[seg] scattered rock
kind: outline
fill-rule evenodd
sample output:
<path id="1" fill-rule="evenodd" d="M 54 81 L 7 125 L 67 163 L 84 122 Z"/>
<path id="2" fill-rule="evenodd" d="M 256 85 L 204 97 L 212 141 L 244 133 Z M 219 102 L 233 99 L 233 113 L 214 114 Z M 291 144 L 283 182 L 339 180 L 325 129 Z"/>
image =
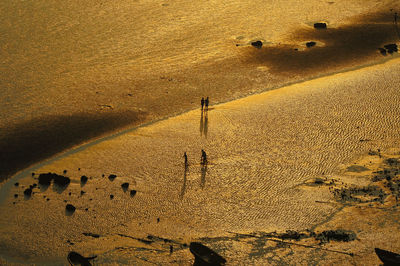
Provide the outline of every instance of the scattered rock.
<path id="1" fill-rule="evenodd" d="M 225 265 L 226 261 L 226 259 L 225 259 L 214 251 L 200 243 L 196 242 L 191 242 L 189 248 L 191 253 L 195 256 L 195 260 L 194 265 Z"/>
<path id="2" fill-rule="evenodd" d="M 88 177 L 84 175 L 82 177 L 81 175 L 80 183 L 81 181 L 81 186 L 83 186 L 87 183 L 88 179 Z"/>
<path id="3" fill-rule="evenodd" d="M 384 47 L 387 51 L 387 52 L 391 54 L 395 52 L 398 52 L 398 49 L 397 44 L 386 44 L 388 45 L 384 45 Z"/>
<path id="4" fill-rule="evenodd" d="M 259 40 L 254 42 L 253 42 L 250 44 L 254 47 L 259 49 L 262 48 L 263 43 L 261 43 L 263 42 Z"/>
<path id="5" fill-rule="evenodd" d="M 29 196 L 29 198 L 32 194 L 32 189 L 31 188 L 27 188 L 26 190 L 25 188 L 24 194 L 25 196 Z"/>
<path id="6" fill-rule="evenodd" d="M 314 26 L 315 29 L 326 29 L 327 27 L 326 23 L 318 22 L 320 23 L 315 23 Z"/>
<path id="7" fill-rule="evenodd" d="M 95 238 L 99 238 L 101 236 L 99 234 L 89 233 L 84 232 L 83 234 L 82 232 L 83 235 L 88 236 Z"/>
<path id="8" fill-rule="evenodd" d="M 307 42 L 306 44 L 307 48 L 308 48 L 312 47 L 316 45 L 316 42 L 312 41 L 311 42 Z"/>
<path id="9" fill-rule="evenodd" d="M 378 48 L 378 49 L 383 56 L 386 56 L 387 54 L 386 49 L 382 48 Z"/>
<path id="10" fill-rule="evenodd" d="M 108 178 L 110 181 L 114 181 L 117 176 L 113 174 L 112 174 L 111 175 L 110 174 Z"/>
<path id="11" fill-rule="evenodd" d="M 75 212 L 76 208 L 71 204 L 67 204 L 66 207 L 66 211 L 72 214 L 73 213 Z"/>
<path id="12" fill-rule="evenodd" d="M 123 183 L 121 186 L 125 193 L 127 191 L 129 187 L 129 183 L 125 182 L 127 183 Z"/>
<path id="13" fill-rule="evenodd" d="M 86 192 L 82 190 L 81 190 L 80 194 L 81 196 L 85 194 Z"/>
<path id="14" fill-rule="evenodd" d="M 14 194 L 14 198 L 18 198 L 18 194 Z"/>
<path id="15" fill-rule="evenodd" d="M 115 196 L 111 194 L 110 197 L 110 199 L 113 199 L 114 197 Z"/>
<path id="16" fill-rule="evenodd" d="M 46 187 L 47 185 L 48 187 L 53 179 L 54 183 L 60 187 L 65 188 L 70 184 L 70 179 L 67 177 L 53 173 L 44 173 L 39 175 L 39 184 Z"/>
<path id="17" fill-rule="evenodd" d="M 55 175 L 54 178 L 54 184 L 55 184 L 61 187 L 65 187 L 69 185 L 70 183 L 70 178 L 63 176 L 59 175 Z"/>
<path id="18" fill-rule="evenodd" d="M 19 183 L 17 182 L 13 185 L 18 186 L 19 186 Z"/>
<path id="19" fill-rule="evenodd" d="M 48 173 L 44 174 L 40 174 L 38 180 L 39 184 L 43 186 L 49 186 L 51 182 L 53 179 L 53 174 L 51 173 Z"/>
<path id="20" fill-rule="evenodd" d="M 136 195 L 137 191 L 135 190 L 131 190 L 130 192 L 130 196 L 133 197 Z"/>
<path id="21" fill-rule="evenodd" d="M 68 260 L 71 265 L 80 265 L 91 266 L 90 260 L 92 260 L 96 258 L 97 256 L 88 257 L 84 257 L 78 253 L 73 251 L 71 253 L 70 251 L 67 257 Z"/>

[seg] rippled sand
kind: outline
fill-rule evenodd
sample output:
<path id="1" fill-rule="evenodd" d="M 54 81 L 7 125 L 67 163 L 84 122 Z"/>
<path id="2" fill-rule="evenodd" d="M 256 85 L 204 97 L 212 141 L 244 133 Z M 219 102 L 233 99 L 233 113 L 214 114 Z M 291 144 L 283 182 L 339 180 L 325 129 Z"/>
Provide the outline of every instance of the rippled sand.
<path id="1" fill-rule="evenodd" d="M 304 183 L 315 178 L 337 177 L 341 180 L 365 185 L 370 181 L 364 176 L 359 179 L 343 174 L 349 165 L 370 160 L 370 170 L 379 169 L 383 160 L 367 156 L 369 150 L 381 150 L 389 156 L 398 156 L 399 132 L 399 59 L 397 54 L 384 56 L 377 49 L 385 44 L 398 42 L 393 14 L 399 9 L 399 1 L 225 1 L 189 2 L 180 0 L 163 2 L 145 1 L 34 1 L 5 0 L 0 2 L 0 70 L 0 263 L 66 264 L 67 252 L 74 250 L 86 255 L 98 255 L 97 264 L 192 264 L 193 258 L 185 244 L 195 240 L 209 245 L 227 259 L 229 264 L 379 264 L 372 248 L 379 247 L 398 252 L 398 210 L 385 205 L 372 208 L 353 206 L 341 209 L 327 189 L 304 188 Z M 323 248 L 356 253 L 351 259 L 345 254 L 318 249 L 290 246 L 256 237 L 251 233 L 309 229 L 322 230 L 344 228 L 357 232 L 358 242 L 326 244 Z M 35 182 L 39 173 L 51 172 L 62 173 L 73 180 L 66 190 L 34 188 L 32 198 L 24 197 L 23 191 Z M 210 95 L 212 106 L 203 116 L 199 108 L 199 98 Z M 132 197 L 120 187 L 125 181 L 138 193 Z M 64 206 L 69 203 L 78 207 L 74 215 L 67 215 Z M 328 30 L 314 30 L 313 22 L 327 22 Z M 201 149 L 207 151 L 208 167 L 200 165 Z M 249 45 L 256 40 L 264 41 L 260 50 Z M 83 187 L 79 180 L 83 174 L 90 178 Z M 188 153 L 189 165 L 185 170 L 183 152 Z M 316 46 L 308 49 L 305 44 L 315 40 Z M 110 174 L 118 175 L 113 182 L 107 178 Z"/>
<path id="2" fill-rule="evenodd" d="M 58 193 L 51 188 L 41 192 L 38 188 L 30 200 L 24 200 L 21 187 L 12 186 L 16 179 L 11 180 L 2 189 L 0 248 L 4 255 L 21 257 L 29 261 L 62 261 L 68 250 L 78 250 L 86 254 L 97 254 L 102 263 L 114 261 L 129 263 L 138 260 L 136 256 L 156 262 L 190 263 L 192 257 L 186 248 L 170 257 L 165 246 L 158 247 L 160 253 L 143 255 L 139 248 L 144 244 L 134 239 L 151 235 L 183 242 L 205 237 L 219 237 L 234 232 L 301 230 L 308 229 L 330 218 L 338 210 L 336 205 L 315 203 L 332 200 L 332 195 L 318 190 L 302 190 L 297 187 L 314 177 L 328 177 L 341 171 L 341 167 L 371 150 L 396 147 L 400 136 L 398 125 L 400 116 L 398 87 L 399 59 L 387 63 L 308 81 L 223 104 L 212 106 L 203 118 L 199 109 L 118 135 L 77 150 L 73 150 L 55 160 L 30 171 L 41 173 L 50 171 L 60 173 L 65 169 L 73 181 L 65 191 Z M 28 186 L 35 181 L 28 172 L 19 174 L 20 186 Z M 131 189 L 137 190 L 137 194 L 131 198 L 119 185 L 129 181 Z M 71 216 L 65 216 L 65 202 L 74 204 L 78 210 Z M 206 169 L 200 165 L 201 148 L 207 152 L 209 163 Z M 83 188 L 79 183 L 80 175 L 92 177 Z M 189 155 L 189 168 L 185 175 L 183 152 Z M 85 237 L 82 232 L 99 233 L 100 238 Z M 112 182 L 106 177 L 115 173 L 118 177 Z M 16 193 L 20 195 L 16 200 L 11 196 Z M 87 192 L 81 196 L 80 190 Z M 225 251 L 228 260 L 229 252 Z"/>

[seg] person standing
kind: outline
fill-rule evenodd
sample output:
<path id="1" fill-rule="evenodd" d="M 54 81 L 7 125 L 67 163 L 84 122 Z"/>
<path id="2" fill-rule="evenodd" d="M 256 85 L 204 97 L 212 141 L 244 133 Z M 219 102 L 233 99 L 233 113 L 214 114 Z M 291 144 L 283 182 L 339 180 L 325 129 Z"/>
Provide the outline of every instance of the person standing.
<path id="1" fill-rule="evenodd" d="M 184 152 L 184 159 L 185 167 L 187 167 L 188 163 L 188 158 L 186 152 Z"/>
<path id="2" fill-rule="evenodd" d="M 208 96 L 205 100 L 205 110 L 208 111 L 209 102 L 209 98 Z"/>
<path id="3" fill-rule="evenodd" d="M 201 164 L 206 164 L 207 162 L 207 157 L 206 152 L 202 149 L 202 150 Z"/>
<path id="4" fill-rule="evenodd" d="M 201 110 L 203 110 L 205 102 L 204 97 L 202 97 L 201 102 Z"/>

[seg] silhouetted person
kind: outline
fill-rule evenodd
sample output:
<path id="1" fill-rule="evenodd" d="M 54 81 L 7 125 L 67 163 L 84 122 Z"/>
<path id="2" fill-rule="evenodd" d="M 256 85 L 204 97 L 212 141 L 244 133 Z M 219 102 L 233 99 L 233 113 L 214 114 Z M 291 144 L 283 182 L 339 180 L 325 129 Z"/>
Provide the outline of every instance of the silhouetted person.
<path id="1" fill-rule="evenodd" d="M 205 110 L 208 110 L 209 102 L 209 98 L 208 96 L 205 100 Z"/>
<path id="2" fill-rule="evenodd" d="M 207 162 L 207 156 L 206 152 L 202 149 L 202 153 L 201 162 L 202 164 L 206 164 Z"/>
<path id="3" fill-rule="evenodd" d="M 203 110 L 205 102 L 204 97 L 202 97 L 201 102 L 201 110 Z"/>
<path id="4" fill-rule="evenodd" d="M 184 152 L 184 156 L 185 168 L 188 164 L 188 158 L 186 152 Z"/>

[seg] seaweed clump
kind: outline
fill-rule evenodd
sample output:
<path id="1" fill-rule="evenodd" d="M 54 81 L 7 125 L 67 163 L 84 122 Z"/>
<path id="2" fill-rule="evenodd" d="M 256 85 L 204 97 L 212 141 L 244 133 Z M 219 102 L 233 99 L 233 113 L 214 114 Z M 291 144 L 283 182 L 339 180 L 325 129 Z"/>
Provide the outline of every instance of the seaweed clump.
<path id="1" fill-rule="evenodd" d="M 323 243 L 331 241 L 331 240 L 336 241 L 348 242 L 356 239 L 356 235 L 353 231 L 340 229 L 336 229 L 338 230 L 327 230 L 317 234 L 315 238 L 315 239 L 320 241 Z"/>

